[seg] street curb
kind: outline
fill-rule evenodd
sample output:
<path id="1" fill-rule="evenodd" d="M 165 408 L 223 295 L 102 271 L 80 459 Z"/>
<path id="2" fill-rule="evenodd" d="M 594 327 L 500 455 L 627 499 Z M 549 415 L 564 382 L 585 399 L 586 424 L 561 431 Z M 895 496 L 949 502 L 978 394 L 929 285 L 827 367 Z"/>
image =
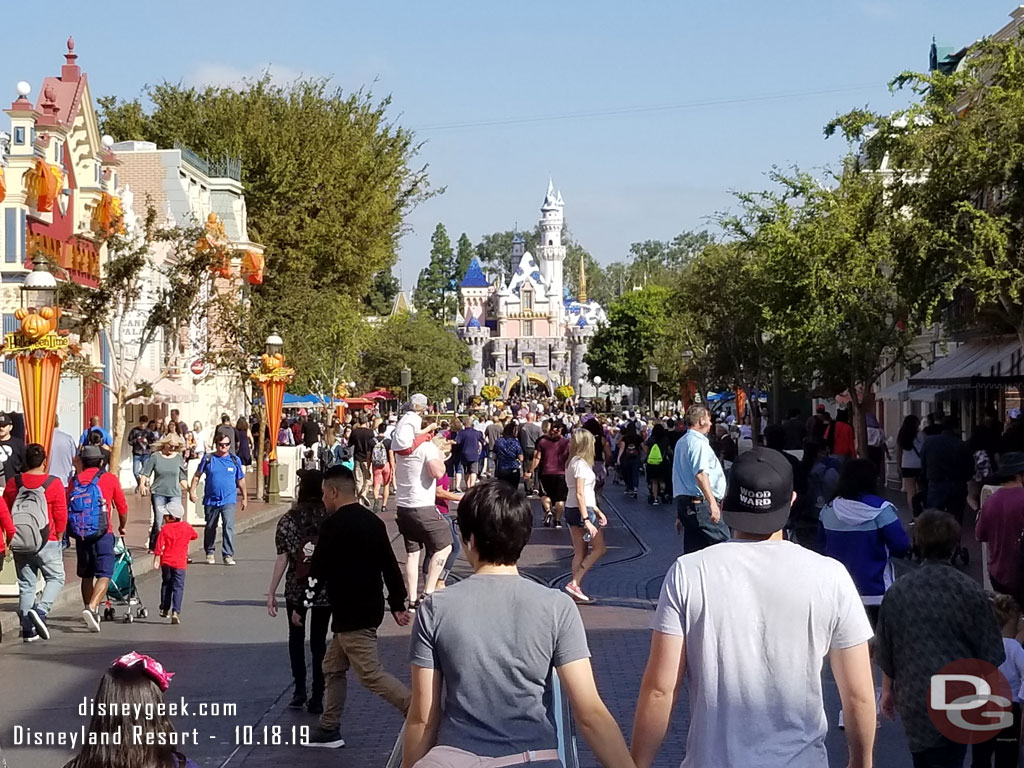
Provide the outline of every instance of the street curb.
<path id="1" fill-rule="evenodd" d="M 287 503 L 282 503 L 262 510 L 241 520 L 236 521 L 235 532 L 236 536 L 277 519 L 291 506 Z M 81 600 L 79 582 L 76 576 L 75 581 L 64 586 L 51 608 L 51 612 L 79 604 Z M 0 617 L 0 642 L 4 637 L 10 643 L 18 639 L 21 627 L 17 611 L 5 611 Z M 143 585 L 159 578 L 159 573 L 150 567 L 142 569 L 141 560 L 150 557 L 144 553 L 140 556 L 132 554 L 135 558 L 134 571 L 137 586 L 141 589 Z M 202 535 L 200 538 L 190 543 L 189 553 L 202 552 Z M 67 569 L 69 561 L 65 560 L 65 568 Z"/>

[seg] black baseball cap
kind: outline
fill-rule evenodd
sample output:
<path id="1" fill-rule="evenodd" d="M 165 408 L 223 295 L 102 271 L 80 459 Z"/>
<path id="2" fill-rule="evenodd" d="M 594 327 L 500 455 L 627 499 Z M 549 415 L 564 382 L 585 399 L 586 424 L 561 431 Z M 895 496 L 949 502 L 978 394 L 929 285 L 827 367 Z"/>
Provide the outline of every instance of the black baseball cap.
<path id="1" fill-rule="evenodd" d="M 5 425 L 13 425 L 13 422 L 9 414 L 0 411 L 0 426 Z"/>
<path id="2" fill-rule="evenodd" d="M 732 466 L 728 487 L 722 506 L 723 520 L 733 529 L 747 533 L 769 535 L 782 529 L 788 520 L 792 503 L 793 485 L 793 472 L 789 461 L 778 451 L 765 448 L 757 448 L 740 454 Z"/>

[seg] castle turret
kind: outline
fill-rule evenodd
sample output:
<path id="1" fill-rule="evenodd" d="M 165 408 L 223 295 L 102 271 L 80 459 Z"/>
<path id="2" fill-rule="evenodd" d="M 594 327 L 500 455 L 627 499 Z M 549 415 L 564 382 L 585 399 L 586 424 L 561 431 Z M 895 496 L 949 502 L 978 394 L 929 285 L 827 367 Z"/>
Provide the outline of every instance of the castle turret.
<path id="1" fill-rule="evenodd" d="M 539 264 L 540 270 L 549 287 L 549 295 L 555 299 L 552 303 L 552 321 L 558 323 L 564 321 L 563 292 L 563 264 L 567 249 L 562 243 L 562 230 L 564 222 L 563 208 L 564 204 L 560 193 L 555 192 L 551 180 L 541 210 L 542 216 L 539 225 L 541 238 L 534 254 Z"/>
<path id="2" fill-rule="evenodd" d="M 590 342 L 595 332 L 594 326 L 590 325 L 585 316 L 581 315 L 576 323 L 568 329 L 570 361 L 570 377 L 572 386 L 579 388 L 579 381 L 589 379 L 588 367 L 584 361 L 584 357 L 588 350 Z"/>

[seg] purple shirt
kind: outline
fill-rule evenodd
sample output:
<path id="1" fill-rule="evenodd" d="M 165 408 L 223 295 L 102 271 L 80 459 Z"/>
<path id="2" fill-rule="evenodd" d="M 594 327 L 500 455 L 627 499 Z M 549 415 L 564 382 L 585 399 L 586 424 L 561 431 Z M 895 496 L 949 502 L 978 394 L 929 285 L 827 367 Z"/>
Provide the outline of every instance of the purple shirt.
<path id="1" fill-rule="evenodd" d="M 1017 589 L 1022 583 L 1019 543 L 1024 527 L 1024 488 L 1006 487 L 996 491 L 986 500 L 979 513 L 975 529 L 977 540 L 989 543 L 989 574 L 1006 589 Z"/>
<path id="2" fill-rule="evenodd" d="M 449 503 L 447 499 L 443 499 L 439 496 L 435 496 L 435 505 L 439 513 L 443 515 L 449 515 Z M 450 477 L 446 474 L 436 481 L 436 489 L 450 490 Z"/>

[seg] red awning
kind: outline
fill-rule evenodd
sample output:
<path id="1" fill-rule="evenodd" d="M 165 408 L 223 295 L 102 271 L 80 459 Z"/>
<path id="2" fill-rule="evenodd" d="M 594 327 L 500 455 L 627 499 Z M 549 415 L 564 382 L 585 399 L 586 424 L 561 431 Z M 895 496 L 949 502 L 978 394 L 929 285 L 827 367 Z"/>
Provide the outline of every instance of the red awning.
<path id="1" fill-rule="evenodd" d="M 364 394 L 362 398 L 370 400 L 384 399 L 385 400 L 392 400 L 397 399 L 395 395 L 385 389 L 380 389 Z"/>
<path id="2" fill-rule="evenodd" d="M 373 401 L 363 397 L 358 397 L 354 398 L 344 398 L 344 403 L 349 407 L 369 407 L 373 405 Z"/>

